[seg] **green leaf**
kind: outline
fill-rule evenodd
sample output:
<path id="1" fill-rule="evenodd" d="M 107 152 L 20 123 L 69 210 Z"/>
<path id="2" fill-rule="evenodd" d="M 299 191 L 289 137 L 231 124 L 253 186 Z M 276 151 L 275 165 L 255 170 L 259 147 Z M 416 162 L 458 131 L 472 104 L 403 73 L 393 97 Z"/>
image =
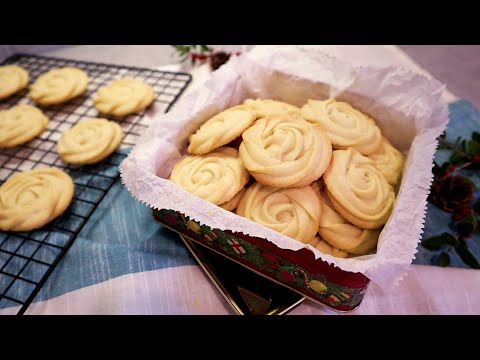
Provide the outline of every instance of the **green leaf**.
<path id="1" fill-rule="evenodd" d="M 476 258 L 470 251 L 467 246 L 465 240 L 461 239 L 458 246 L 454 247 L 457 253 L 465 264 L 475 269 L 480 269 L 480 264 Z"/>
<path id="2" fill-rule="evenodd" d="M 188 54 L 190 50 L 190 46 L 186 45 L 175 45 L 176 50 L 182 54 L 182 55 L 184 54 Z"/>
<path id="3" fill-rule="evenodd" d="M 474 204 L 473 203 L 472 209 L 478 214 L 480 214 L 480 197 L 479 200 L 478 198 Z"/>
<path id="4" fill-rule="evenodd" d="M 480 153 L 480 142 L 478 142 L 475 140 L 470 140 L 468 143 L 468 153 L 471 155 L 479 155 Z"/>
<path id="5" fill-rule="evenodd" d="M 200 45 L 202 53 L 203 52 L 208 52 L 209 50 L 208 46 L 206 45 Z"/>
<path id="6" fill-rule="evenodd" d="M 456 151 L 450 156 L 450 162 L 455 163 L 453 164 L 458 164 L 462 162 L 464 158 L 464 157 L 460 152 Z"/>
<path id="7" fill-rule="evenodd" d="M 444 175 L 449 165 L 449 163 L 447 162 L 443 163 L 442 166 L 438 166 L 438 165 L 434 160 L 434 165 L 432 169 L 432 173 L 437 177 L 440 177 Z"/>
<path id="8" fill-rule="evenodd" d="M 448 253 L 444 252 L 442 252 L 439 257 L 438 261 L 438 265 L 444 267 L 448 266 L 450 263 L 450 258 Z"/>
<path id="9" fill-rule="evenodd" d="M 464 236 L 469 235 L 475 230 L 478 225 L 477 217 L 472 214 L 469 214 L 464 218 L 457 224 L 457 228 L 459 233 Z"/>
<path id="10" fill-rule="evenodd" d="M 473 132 L 472 135 L 472 139 L 479 143 L 480 143 L 480 133 L 478 132 Z"/>
<path id="11" fill-rule="evenodd" d="M 426 239 L 422 241 L 422 246 L 427 249 L 430 250 L 438 250 L 444 245 L 450 245 L 455 246 L 458 244 L 458 240 L 452 235 L 448 233 L 443 233 L 440 235 L 434 236 Z"/>
<path id="12" fill-rule="evenodd" d="M 455 147 L 458 147 L 462 139 L 459 135 L 459 138 L 458 136 L 455 142 Z"/>

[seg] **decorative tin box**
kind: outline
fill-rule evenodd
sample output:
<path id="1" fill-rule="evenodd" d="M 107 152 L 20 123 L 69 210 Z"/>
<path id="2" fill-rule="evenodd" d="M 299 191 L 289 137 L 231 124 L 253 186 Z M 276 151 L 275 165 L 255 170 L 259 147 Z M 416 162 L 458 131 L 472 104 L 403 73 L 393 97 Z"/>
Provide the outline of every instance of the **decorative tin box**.
<path id="1" fill-rule="evenodd" d="M 122 180 L 135 198 L 155 209 L 154 216 L 159 222 L 193 240 L 241 264 L 318 302 L 340 311 L 350 311 L 360 304 L 370 281 L 388 290 L 401 280 L 415 256 L 416 248 L 421 237 L 428 194 L 432 178 L 431 170 L 438 137 L 444 130 L 448 120 L 448 110 L 441 96 L 444 86 L 436 81 L 403 69 L 393 68 L 357 68 L 321 52 L 297 47 L 256 47 L 245 55 L 232 59 L 213 74 L 205 84 L 184 98 L 168 114 L 153 114 L 150 127 L 139 140 L 136 146 L 120 166 Z M 329 97 L 348 102 L 375 119 L 384 136 L 406 155 L 402 181 L 399 185 L 395 207 L 389 220 L 382 231 L 375 254 L 345 259 L 333 258 L 275 231 L 225 210 L 190 194 L 167 179 L 175 163 L 185 154 L 189 136 L 206 120 L 224 109 L 242 103 L 245 98 L 270 98 L 301 106 L 309 99 L 325 99 Z"/>

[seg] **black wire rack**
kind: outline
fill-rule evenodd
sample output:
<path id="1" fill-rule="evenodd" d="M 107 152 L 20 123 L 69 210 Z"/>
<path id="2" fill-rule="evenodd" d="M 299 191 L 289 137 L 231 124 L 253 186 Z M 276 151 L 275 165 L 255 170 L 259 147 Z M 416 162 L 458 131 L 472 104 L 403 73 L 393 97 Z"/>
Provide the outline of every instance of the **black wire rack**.
<path id="1" fill-rule="evenodd" d="M 55 166 L 64 170 L 74 179 L 75 189 L 72 203 L 62 216 L 39 229 L 27 232 L 0 232 L 0 309 L 12 306 L 21 306 L 16 314 L 23 314 L 34 299 L 92 214 L 119 176 L 118 166 L 126 155 L 125 149 L 132 147 L 137 139 L 148 126 L 148 118 L 144 117 L 145 112 L 154 111 L 167 112 L 190 83 L 192 77 L 188 74 L 134 67 L 80 61 L 50 57 L 20 54 L 9 58 L 1 65 L 16 64 L 28 70 L 31 83 L 40 75 L 52 69 L 67 66 L 73 66 L 85 70 L 89 76 L 89 84 L 86 93 L 64 104 L 45 107 L 35 104 L 27 95 L 27 89 L 0 102 L 0 109 L 5 109 L 18 104 L 27 103 L 39 107 L 50 120 L 48 127 L 40 136 L 25 144 L 9 149 L 0 149 L 0 185 L 15 173 L 41 167 Z M 75 167 L 63 162 L 55 150 L 56 144 L 62 133 L 84 117 L 102 117 L 118 121 L 125 135 L 119 150 L 101 162 L 94 165 Z M 92 94 L 100 87 L 115 79 L 124 77 L 130 77 L 142 79 L 152 86 L 156 94 L 155 102 L 146 111 L 120 118 L 99 114 L 93 105 Z"/>

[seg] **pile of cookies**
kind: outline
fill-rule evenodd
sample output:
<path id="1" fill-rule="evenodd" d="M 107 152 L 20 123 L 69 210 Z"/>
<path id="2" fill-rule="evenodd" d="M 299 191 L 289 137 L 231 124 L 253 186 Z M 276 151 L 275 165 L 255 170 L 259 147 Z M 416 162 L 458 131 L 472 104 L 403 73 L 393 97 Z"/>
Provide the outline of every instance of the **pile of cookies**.
<path id="1" fill-rule="evenodd" d="M 400 177 L 404 162 L 404 156 L 384 137 L 373 119 L 347 103 L 330 99 L 324 100 L 310 100 L 301 108 L 279 101 L 267 99 L 246 99 L 243 104 L 227 109 L 208 120 L 189 138 L 188 154 L 173 167 L 170 179 L 187 191 L 227 210 L 255 221 L 303 243 L 308 244 L 325 253 L 338 257 L 358 256 L 371 253 L 375 250 L 382 227 L 388 220 L 395 204 L 394 188 Z"/>
<path id="2" fill-rule="evenodd" d="M 73 182 L 69 175 L 57 168 L 43 168 L 23 172 L 10 177 L 0 188 L 0 230 L 9 231 L 28 231 L 41 227 L 64 212 L 73 198 Z M 84 118 L 71 128 L 63 132 L 57 144 L 56 150 L 64 162 L 77 165 L 94 164 L 109 156 L 119 147 L 123 138 L 121 126 L 116 122 L 103 118 Z M 97 90 L 93 97 L 95 108 L 101 113 L 122 116 L 138 112 L 148 107 L 155 98 L 154 90 L 144 80 L 124 78 L 115 80 Z M 79 68 L 71 67 L 64 67 L 51 70 L 39 76 L 29 89 L 29 97 L 38 104 L 44 106 L 62 104 L 85 93 L 89 80 L 87 73 Z M 40 135 L 48 126 L 49 120 L 40 109 L 33 105 L 22 104 L 0 111 L 0 148 L 11 148 L 25 143 Z M 7 98 L 25 88 L 29 82 L 29 73 L 24 69 L 16 65 L 0 66 L 0 100 Z"/>

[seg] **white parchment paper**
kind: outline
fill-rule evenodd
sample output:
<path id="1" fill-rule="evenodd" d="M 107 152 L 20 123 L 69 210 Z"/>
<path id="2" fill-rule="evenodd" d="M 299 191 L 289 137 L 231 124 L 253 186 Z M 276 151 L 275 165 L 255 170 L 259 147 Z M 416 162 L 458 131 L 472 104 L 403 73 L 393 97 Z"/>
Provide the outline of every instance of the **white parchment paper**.
<path id="1" fill-rule="evenodd" d="M 423 228 L 428 194 L 432 178 L 433 157 L 437 146 L 436 138 L 442 133 L 448 123 L 448 107 L 441 97 L 444 87 L 440 82 L 402 68 L 354 67 L 345 59 L 334 58 L 318 50 L 303 48 L 299 46 L 258 46 L 240 57 L 233 58 L 213 74 L 205 84 L 179 101 L 168 114 L 149 114 L 151 124 L 127 158 L 120 165 L 122 181 L 135 198 L 153 208 L 175 210 L 186 214 L 200 223 L 223 230 L 227 229 L 267 239 L 281 248 L 296 250 L 307 246 L 318 257 L 347 271 L 361 272 L 386 291 L 399 283 L 414 258 Z M 167 179 L 174 165 L 186 152 L 188 136 L 210 117 L 228 107 L 239 104 L 246 98 L 271 98 L 301 106 L 309 99 L 325 99 L 331 96 L 348 102 L 373 117 L 384 134 L 393 144 L 407 155 L 403 176 L 392 215 L 381 233 L 376 254 L 346 259 L 334 258 L 266 227 L 225 210 L 190 194 Z"/>

